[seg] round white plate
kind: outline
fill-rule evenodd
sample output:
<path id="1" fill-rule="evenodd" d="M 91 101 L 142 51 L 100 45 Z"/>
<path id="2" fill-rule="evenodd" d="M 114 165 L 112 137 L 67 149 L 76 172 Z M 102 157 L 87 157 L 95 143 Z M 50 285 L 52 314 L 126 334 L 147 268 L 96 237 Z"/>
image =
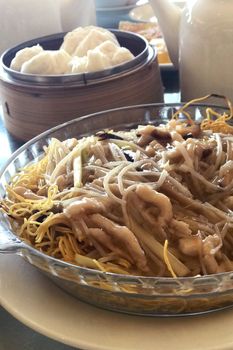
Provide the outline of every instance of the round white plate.
<path id="1" fill-rule="evenodd" d="M 102 310 L 78 301 L 61 290 L 46 277 L 19 257 L 13 255 L 9 256 L 0 255 L 0 301 L 3 307 L 19 320 L 35 330 L 66 344 L 84 349 L 95 350 L 149 350 L 153 349 L 168 350 L 198 350 L 233 350 L 233 335 L 232 331 L 233 315 L 233 310 L 227 310 L 202 316 L 178 318 L 155 318 L 132 316 Z"/>

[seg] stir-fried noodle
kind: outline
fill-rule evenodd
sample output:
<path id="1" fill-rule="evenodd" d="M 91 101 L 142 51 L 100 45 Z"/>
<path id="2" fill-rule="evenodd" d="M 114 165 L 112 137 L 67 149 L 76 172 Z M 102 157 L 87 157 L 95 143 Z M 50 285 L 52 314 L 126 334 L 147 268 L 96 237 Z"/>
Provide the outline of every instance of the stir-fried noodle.
<path id="1" fill-rule="evenodd" d="M 45 153 L 39 161 L 29 165 L 14 177 L 7 189 L 7 197 L 1 201 L 2 208 L 12 220 L 17 234 L 36 248 L 49 255 L 77 265 L 108 272 L 152 276 L 190 276 L 210 274 L 233 270 L 233 127 L 227 123 L 232 117 L 232 107 L 229 103 L 230 114 L 219 114 L 209 107 L 200 125 L 195 122 L 187 111 L 188 104 L 178 111 L 165 126 L 144 125 L 130 131 L 105 131 L 80 139 L 71 139 L 62 142 L 52 138 L 50 145 L 45 148 Z M 178 119 L 181 113 L 186 119 Z"/>

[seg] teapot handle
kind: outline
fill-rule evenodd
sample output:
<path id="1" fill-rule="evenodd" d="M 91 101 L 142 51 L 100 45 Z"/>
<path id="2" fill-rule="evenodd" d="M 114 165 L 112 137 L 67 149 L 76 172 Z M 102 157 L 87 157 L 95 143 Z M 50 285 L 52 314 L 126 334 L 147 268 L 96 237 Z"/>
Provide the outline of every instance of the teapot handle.
<path id="1" fill-rule="evenodd" d="M 168 0 L 149 0 L 150 4 L 154 12 L 154 13 L 158 20 L 159 25 L 164 37 L 171 60 L 175 68 L 179 69 L 179 49 L 180 23 L 183 11 L 183 8 L 182 10 L 172 2 Z"/>

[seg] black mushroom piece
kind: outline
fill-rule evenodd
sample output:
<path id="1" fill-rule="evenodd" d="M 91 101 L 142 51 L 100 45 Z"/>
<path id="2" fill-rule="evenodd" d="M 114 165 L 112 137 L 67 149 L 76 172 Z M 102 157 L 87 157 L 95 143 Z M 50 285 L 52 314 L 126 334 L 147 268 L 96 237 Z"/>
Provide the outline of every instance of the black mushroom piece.
<path id="1" fill-rule="evenodd" d="M 101 132 L 103 131 L 96 133 L 96 137 L 97 135 L 99 139 L 99 141 L 110 140 L 125 140 L 120 136 L 112 133 L 106 132 Z M 123 150 L 124 155 L 127 161 L 134 162 L 134 153 L 132 151 L 128 150 Z"/>
<path id="2" fill-rule="evenodd" d="M 99 141 L 108 140 L 109 138 L 109 140 L 113 139 L 118 140 L 124 140 L 123 138 L 118 135 L 112 133 L 106 132 L 101 132 L 103 131 L 96 133 L 96 137 L 97 135 L 99 139 Z"/>
<path id="3" fill-rule="evenodd" d="M 201 159 L 203 160 L 204 159 L 208 158 L 212 153 L 213 149 L 211 148 L 207 148 L 203 150 Z"/>
<path id="4" fill-rule="evenodd" d="M 51 210 L 54 214 L 62 213 L 63 211 L 63 207 L 62 202 L 55 204 Z"/>
<path id="5" fill-rule="evenodd" d="M 40 222 L 41 223 L 47 219 L 47 216 L 46 215 L 42 215 L 37 218 L 37 222 Z"/>
<path id="6" fill-rule="evenodd" d="M 134 162 L 134 153 L 132 151 L 128 150 L 123 150 L 123 152 L 127 161 L 132 162 Z"/>

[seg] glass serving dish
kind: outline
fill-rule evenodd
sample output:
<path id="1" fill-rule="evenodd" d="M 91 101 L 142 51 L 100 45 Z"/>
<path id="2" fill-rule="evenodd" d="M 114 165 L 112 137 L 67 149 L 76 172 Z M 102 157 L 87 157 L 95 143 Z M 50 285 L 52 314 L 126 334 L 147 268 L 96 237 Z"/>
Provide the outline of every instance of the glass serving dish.
<path id="1" fill-rule="evenodd" d="M 233 272 L 223 273 L 204 276 L 177 278 L 130 276 L 102 272 L 81 267 L 53 258 L 42 253 L 22 241 L 14 233 L 7 217 L 1 214 L 0 235 L 0 253 L 10 253 L 17 254 L 49 276 L 58 286 L 85 302 L 107 309 L 132 314 L 154 316 L 166 316 L 189 315 L 208 312 L 225 308 L 233 305 Z M 52 136 L 62 140 L 73 137 L 81 137 L 108 128 L 118 130 L 134 128 L 139 124 L 146 124 L 151 123 L 155 124 L 164 123 L 171 118 L 172 114 L 180 108 L 179 104 L 152 104 L 113 109 L 76 119 L 56 127 L 38 136 L 16 151 L 9 160 L 0 175 L 0 196 L 5 197 L 5 187 L 18 170 L 39 157 L 43 152 L 43 147 L 48 144 Z M 188 109 L 197 121 L 201 119 L 207 105 L 201 105 L 191 105 Z M 218 111 L 223 113 L 224 107 L 214 107 Z"/>

